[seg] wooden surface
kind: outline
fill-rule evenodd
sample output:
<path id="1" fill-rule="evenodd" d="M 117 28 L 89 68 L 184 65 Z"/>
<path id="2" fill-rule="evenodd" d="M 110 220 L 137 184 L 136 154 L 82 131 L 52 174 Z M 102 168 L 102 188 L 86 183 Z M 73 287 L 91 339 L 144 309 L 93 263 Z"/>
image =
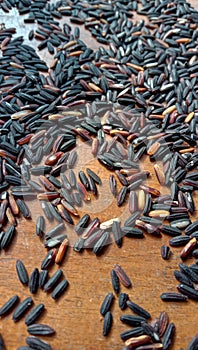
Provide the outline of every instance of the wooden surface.
<path id="1" fill-rule="evenodd" d="M 115 263 L 119 263 L 126 271 L 132 280 L 132 289 L 128 290 L 122 287 L 122 292 L 129 292 L 131 300 L 141 305 L 149 311 L 153 318 L 158 317 L 161 311 L 166 310 L 170 318 L 176 325 L 176 337 L 173 349 L 178 350 L 181 346 L 185 349 L 188 343 L 197 332 L 197 303 L 189 300 L 186 304 L 164 303 L 160 300 L 160 293 L 167 291 L 176 291 L 177 282 L 173 276 L 173 272 L 181 261 L 179 257 L 180 248 L 171 248 L 173 253 L 170 261 L 163 261 L 160 254 L 160 245 L 168 243 L 169 237 L 157 238 L 146 235 L 145 239 L 141 240 L 125 238 L 121 250 L 114 244 L 109 245 L 101 257 L 96 257 L 92 252 L 86 251 L 81 254 L 75 253 L 70 246 L 66 258 L 61 267 L 70 284 L 69 288 L 62 298 L 56 302 L 48 295 L 41 290 L 33 297 L 35 305 L 42 302 L 46 305 L 46 311 L 40 321 L 54 327 L 57 333 L 55 337 L 45 337 L 52 345 L 54 350 L 108 350 L 112 349 L 119 350 L 123 347 L 119 334 L 128 328 L 119 321 L 119 317 L 124 313 L 119 310 L 117 296 L 113 308 L 113 314 L 114 322 L 111 334 L 106 339 L 102 335 L 103 322 L 99 312 L 101 303 L 106 293 L 112 291 L 110 279 L 110 271 Z M 32 213 L 32 221 L 21 220 L 17 228 L 16 238 L 7 253 L 1 252 L 0 261 L 0 305 L 13 295 L 18 294 L 22 300 L 30 295 L 28 288 L 21 285 L 17 278 L 15 270 L 16 259 L 21 258 L 27 267 L 29 273 L 36 267 L 40 268 L 41 261 L 47 252 L 35 234 L 35 221 L 41 210 L 37 202 L 29 203 Z M 90 204 L 83 206 L 81 213 L 90 211 L 92 218 L 98 216 L 102 222 L 113 217 L 119 216 L 123 222 L 128 216 L 127 204 L 118 209 L 109 189 L 108 182 L 109 172 L 96 162 L 91 155 L 89 147 L 85 143 L 75 172 L 80 168 L 84 169 L 88 166 L 99 174 L 103 180 L 103 185 L 99 187 L 99 195 L 96 201 L 94 198 Z M 10 315 L 0 321 L 0 332 L 3 336 L 8 350 L 14 350 L 21 345 L 25 345 L 25 339 L 28 334 L 23 319 L 14 325 Z M 25 27 L 22 17 L 17 17 L 15 12 L 1 16 L 1 22 L 17 27 L 17 34 L 27 36 L 31 26 Z M 146 161 L 141 166 L 146 170 L 150 170 L 152 175 L 149 183 L 154 186 L 158 186 L 153 170 L 153 165 Z M 81 27 L 82 39 L 94 48 L 98 46 L 94 39 L 91 39 L 90 34 Z M 67 233 L 71 243 L 75 241 L 76 235 L 72 228 L 67 228 Z M 194 196 L 198 206 L 198 191 Z M 198 8 L 197 0 L 190 2 Z M 57 269 L 56 265 L 50 271 L 50 275 Z M 43 57 L 48 60 L 48 56 L 44 53 Z M 196 211 L 193 220 L 198 216 Z"/>

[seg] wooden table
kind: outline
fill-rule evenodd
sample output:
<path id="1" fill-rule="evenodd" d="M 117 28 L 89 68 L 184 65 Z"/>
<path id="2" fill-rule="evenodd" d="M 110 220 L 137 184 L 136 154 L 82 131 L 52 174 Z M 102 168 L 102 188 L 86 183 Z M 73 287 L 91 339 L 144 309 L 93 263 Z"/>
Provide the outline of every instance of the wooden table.
<path id="1" fill-rule="evenodd" d="M 172 254 L 170 261 L 163 261 L 160 254 L 161 245 L 168 243 L 169 237 L 164 235 L 161 239 L 146 234 L 146 238 L 142 240 L 125 238 L 121 250 L 114 244 L 109 245 L 101 257 L 97 257 L 91 252 L 85 251 L 81 254 L 75 253 L 71 246 L 61 267 L 70 284 L 66 293 L 56 302 L 48 295 L 41 290 L 33 297 L 35 305 L 42 302 L 46 305 L 46 312 L 39 320 L 54 327 L 57 332 L 56 337 L 46 338 L 52 345 L 54 350 L 91 350 L 95 349 L 104 350 L 122 350 L 122 343 L 119 334 L 128 328 L 119 321 L 119 317 L 123 314 L 118 306 L 118 301 L 116 296 L 113 308 L 114 324 L 110 335 L 106 339 L 102 335 L 103 322 L 99 312 L 100 306 L 105 294 L 112 291 L 110 279 L 110 271 L 115 263 L 119 263 L 126 271 L 132 280 L 133 287 L 128 291 L 122 287 L 122 292 L 129 292 L 131 300 L 141 305 L 149 311 L 153 318 L 158 317 L 161 311 L 166 310 L 172 322 L 176 323 L 176 336 L 173 349 L 178 350 L 181 346 L 185 349 L 188 343 L 197 332 L 197 304 L 193 300 L 183 304 L 175 303 L 165 303 L 160 300 L 160 293 L 167 291 L 176 291 L 177 282 L 173 276 L 173 272 L 181 261 L 179 257 L 180 248 L 171 248 Z M 35 221 L 41 210 L 37 202 L 29 203 L 32 213 L 32 221 L 21 220 L 17 228 L 16 238 L 7 253 L 1 252 L 0 261 L 0 305 L 13 295 L 18 294 L 22 300 L 30 295 L 28 288 L 21 285 L 17 278 L 15 269 L 16 259 L 21 258 L 27 267 L 29 273 L 36 267 L 40 268 L 41 261 L 47 252 L 35 234 Z M 97 200 L 92 200 L 91 204 L 84 205 L 80 213 L 90 212 L 92 217 L 98 216 L 102 222 L 113 217 L 120 216 L 122 221 L 128 216 L 127 204 L 118 209 L 109 189 L 108 180 L 110 172 L 99 165 L 92 157 L 89 147 L 85 144 L 81 151 L 81 156 L 76 170 L 88 166 L 97 172 L 103 179 L 103 185 L 99 187 L 99 195 Z M 10 315 L 0 322 L 0 332 L 3 336 L 8 350 L 14 350 L 20 345 L 25 345 L 25 339 L 28 334 L 23 320 L 14 324 Z M 14 11 L 9 14 L 1 16 L 1 22 L 5 22 L 7 27 L 16 26 L 18 35 L 24 35 L 26 39 L 31 26 L 26 27 L 23 22 L 23 18 L 18 16 Z M 158 186 L 151 162 L 144 161 L 143 168 L 151 172 L 150 186 Z M 82 39 L 94 48 L 99 46 L 86 30 L 81 27 Z M 76 234 L 72 229 L 66 229 L 71 244 L 76 240 Z M 49 57 L 45 51 L 41 56 L 49 62 Z M 198 4 L 195 0 L 190 2 L 198 9 Z M 56 270 L 58 266 L 54 266 L 50 271 L 50 275 Z M 198 205 L 198 191 L 194 197 Z M 193 220 L 198 216 L 196 211 Z"/>

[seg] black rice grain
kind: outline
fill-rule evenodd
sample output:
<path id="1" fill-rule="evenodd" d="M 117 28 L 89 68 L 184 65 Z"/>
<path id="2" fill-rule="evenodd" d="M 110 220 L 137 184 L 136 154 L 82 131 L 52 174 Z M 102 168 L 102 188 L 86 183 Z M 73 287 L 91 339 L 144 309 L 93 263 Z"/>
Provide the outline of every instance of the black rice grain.
<path id="1" fill-rule="evenodd" d="M 171 250 L 170 252 L 170 247 L 166 246 L 167 245 L 162 245 L 161 248 L 161 255 L 164 260 L 168 260 L 170 258 Z"/>
<path id="2" fill-rule="evenodd" d="M 68 287 L 69 284 L 67 280 L 64 279 L 64 280 L 59 283 L 55 288 L 52 293 L 52 298 L 56 300 L 57 299 L 63 294 Z"/>
<path id="3" fill-rule="evenodd" d="M 125 310 L 127 307 L 127 302 L 129 299 L 129 295 L 126 293 L 120 293 L 119 298 L 119 306 L 121 310 Z"/>
<path id="4" fill-rule="evenodd" d="M 120 225 L 121 224 L 117 221 L 113 221 L 112 227 L 113 237 L 114 235 L 114 240 L 116 244 L 119 248 L 122 246 L 122 233 Z"/>
<path id="5" fill-rule="evenodd" d="M 118 294 L 120 290 L 120 284 L 119 279 L 115 271 L 112 269 L 110 275 L 111 273 L 111 281 L 113 289 L 116 294 Z"/>
<path id="6" fill-rule="evenodd" d="M 30 293 L 35 294 L 37 291 L 39 284 L 39 272 L 38 268 L 35 268 L 30 276 L 29 285 L 29 287 Z"/>
<path id="7" fill-rule="evenodd" d="M 6 315 L 11 312 L 16 304 L 18 303 L 19 299 L 18 295 L 15 295 L 12 297 L 6 302 L 1 306 L 0 311 L 0 315 L 1 317 Z"/>
<path id="8" fill-rule="evenodd" d="M 120 265 L 116 264 L 115 263 L 114 267 L 113 267 L 120 281 L 126 288 L 130 288 L 132 286 L 130 278 L 127 276 L 126 272 L 122 269 Z"/>
<path id="9" fill-rule="evenodd" d="M 47 344 L 47 342 L 40 339 L 34 336 L 30 336 L 26 338 L 26 342 L 30 347 L 31 348 L 37 350 L 52 350 L 52 348 L 48 342 Z"/>
<path id="10" fill-rule="evenodd" d="M 105 297 L 102 303 L 100 310 L 101 315 L 104 316 L 105 316 L 105 315 L 109 310 L 110 312 L 110 308 L 112 304 L 114 298 L 113 293 L 108 293 Z"/>
<path id="11" fill-rule="evenodd" d="M 102 183 L 101 179 L 94 171 L 89 168 L 86 168 L 86 171 L 89 176 L 93 179 L 96 184 L 101 185 Z"/>
<path id="12" fill-rule="evenodd" d="M 29 281 L 29 277 L 26 269 L 25 266 L 22 261 L 18 259 L 16 263 L 16 269 L 18 277 L 21 283 L 27 285 Z"/>
<path id="13" fill-rule="evenodd" d="M 166 301 L 181 302 L 186 301 L 188 300 L 187 296 L 177 293 L 171 292 L 166 292 L 162 293 L 160 297 L 162 299 L 160 300 Z"/>
<path id="14" fill-rule="evenodd" d="M 14 237 L 15 233 L 15 228 L 14 226 L 10 226 L 4 233 L 1 240 L 1 249 L 7 249 L 11 243 Z"/>
<path id="15" fill-rule="evenodd" d="M 135 328 L 127 330 L 120 334 L 121 339 L 124 341 L 133 337 L 136 337 L 141 335 L 145 332 L 144 331 L 142 327 L 135 327 Z"/>
<path id="16" fill-rule="evenodd" d="M 46 255 L 41 264 L 41 269 L 44 270 L 48 268 L 54 263 L 56 254 L 56 249 L 52 249 L 48 251 Z"/>
<path id="17" fill-rule="evenodd" d="M 112 314 L 109 310 L 105 315 L 104 319 L 103 328 L 103 336 L 107 336 L 110 332 L 112 326 L 113 320 Z"/>
<path id="18" fill-rule="evenodd" d="M 47 325 L 43 324 L 39 324 L 35 323 L 37 324 L 32 324 L 27 327 L 27 329 L 28 333 L 32 335 L 43 336 L 51 335 L 55 333 L 55 330 L 51 327 Z"/>
<path id="19" fill-rule="evenodd" d="M 40 303 L 42 304 L 39 304 L 32 309 L 34 310 L 31 310 L 28 314 L 25 319 L 25 324 L 28 326 L 34 323 L 35 323 L 35 322 L 40 316 L 44 311 L 45 307 L 44 308 L 44 304 Z"/>
<path id="20" fill-rule="evenodd" d="M 147 319 L 151 318 L 151 317 L 150 313 L 146 310 L 144 309 L 140 306 L 129 300 L 126 302 L 128 307 L 135 313 L 138 315 L 143 317 Z"/>
<path id="21" fill-rule="evenodd" d="M 19 321 L 32 305 L 33 303 L 33 301 L 31 297 L 28 297 L 20 303 L 15 310 L 13 314 L 13 317 L 12 318 L 14 322 L 15 322 Z"/>
<path id="22" fill-rule="evenodd" d="M 171 346 L 173 344 L 175 332 L 175 327 L 174 323 L 170 323 L 167 328 L 164 334 L 163 341 L 162 340 L 163 348 L 164 350 L 168 350 Z"/>
<path id="23" fill-rule="evenodd" d="M 95 244 L 93 248 L 93 253 L 97 255 L 100 255 L 105 246 L 108 245 L 110 242 L 110 233 L 107 231 L 102 234 L 102 235 Z"/>
<path id="24" fill-rule="evenodd" d="M 127 315 L 122 315 L 120 318 L 121 321 L 126 324 L 130 325 L 132 327 L 141 326 L 142 323 L 146 322 L 146 318 L 139 316 L 128 315 L 126 314 Z"/>
<path id="25" fill-rule="evenodd" d="M 185 295 L 186 296 L 190 299 L 198 300 L 198 291 L 193 288 L 189 286 L 184 284 L 181 284 L 177 286 L 178 291 Z"/>
<path id="26" fill-rule="evenodd" d="M 43 237 L 43 236 L 45 232 L 45 220 L 43 216 L 39 216 L 37 219 L 36 224 L 36 232 L 37 236 L 42 237 Z"/>
<path id="27" fill-rule="evenodd" d="M 54 288 L 54 287 L 62 276 L 63 275 L 63 271 L 60 269 L 56 271 L 53 275 L 46 283 L 43 288 L 44 291 L 47 292 L 48 292 Z"/>

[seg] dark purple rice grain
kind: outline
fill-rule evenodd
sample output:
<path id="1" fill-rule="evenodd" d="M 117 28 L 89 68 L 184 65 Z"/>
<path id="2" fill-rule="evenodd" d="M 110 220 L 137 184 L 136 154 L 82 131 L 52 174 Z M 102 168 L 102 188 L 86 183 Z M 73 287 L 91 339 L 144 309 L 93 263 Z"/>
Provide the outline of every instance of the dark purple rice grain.
<path id="1" fill-rule="evenodd" d="M 36 224 L 36 232 L 37 236 L 42 237 L 43 237 L 45 230 L 45 220 L 43 216 L 39 216 L 37 219 Z"/>
<path id="2" fill-rule="evenodd" d="M 157 324 L 157 328 L 156 330 L 158 333 L 161 338 L 164 334 L 166 330 L 169 323 L 169 319 L 168 314 L 164 311 L 163 310 L 160 314 Z"/>
<path id="3" fill-rule="evenodd" d="M 73 248 L 74 251 L 78 252 L 82 252 L 82 251 L 84 247 L 84 239 L 81 237 L 79 237 L 75 242 Z"/>
<path id="4" fill-rule="evenodd" d="M 129 198 L 129 209 L 130 213 L 136 212 L 138 209 L 138 199 L 135 191 L 130 191 Z"/>
<path id="5" fill-rule="evenodd" d="M 184 284 L 181 284 L 177 286 L 178 291 L 185 295 L 186 296 L 190 299 L 198 300 L 198 291 L 193 288 L 189 286 Z"/>
<path id="6" fill-rule="evenodd" d="M 126 302 L 128 307 L 135 313 L 138 315 L 143 317 L 147 319 L 150 319 L 151 317 L 150 313 L 146 310 L 142 308 L 142 307 L 129 300 Z"/>
<path id="7" fill-rule="evenodd" d="M 38 268 L 35 268 L 30 276 L 29 283 L 29 287 L 30 293 L 35 294 L 37 292 L 39 284 L 39 272 Z"/>
<path id="8" fill-rule="evenodd" d="M 142 179 L 138 179 L 140 180 L 137 180 L 132 183 L 127 187 L 129 191 L 132 191 L 138 189 L 141 184 L 142 184 L 143 180 Z"/>
<path id="9" fill-rule="evenodd" d="M 47 342 L 40 339 L 34 336 L 30 336 L 26 338 L 26 342 L 30 347 L 31 348 L 37 350 L 53 350 L 49 343 L 47 343 Z"/>
<path id="10" fill-rule="evenodd" d="M 114 197 L 116 197 L 117 193 L 117 183 L 115 178 L 114 175 L 110 175 L 109 179 L 110 189 Z"/>
<path id="11" fill-rule="evenodd" d="M 172 302 L 183 302 L 188 300 L 188 297 L 179 293 L 169 292 L 165 292 L 163 293 L 162 293 L 160 297 L 161 299 L 161 300 L 169 302 L 171 301 Z"/>
<path id="12" fill-rule="evenodd" d="M 119 298 L 119 306 L 121 310 L 125 310 L 127 307 L 127 302 L 129 299 L 129 295 L 126 293 L 120 293 Z"/>
<path id="13" fill-rule="evenodd" d="M 16 263 L 16 268 L 17 274 L 19 279 L 22 284 L 28 285 L 29 279 L 29 277 L 26 269 L 24 264 L 23 263 L 19 258 Z"/>
<path id="14" fill-rule="evenodd" d="M 104 319 L 103 328 L 103 336 L 107 336 L 110 332 L 112 326 L 113 320 L 113 319 L 112 315 L 110 311 L 108 311 L 105 315 Z"/>
<path id="15" fill-rule="evenodd" d="M 85 187 L 88 191 L 90 189 L 89 184 L 89 183 L 88 179 L 86 175 L 83 171 L 79 171 L 78 175 L 81 182 Z"/>
<path id="16" fill-rule="evenodd" d="M 190 236 L 184 235 L 183 236 L 179 236 L 173 237 L 170 241 L 169 239 L 169 244 L 172 246 L 176 246 L 174 247 L 181 246 L 185 246 L 190 240 Z"/>
<path id="17" fill-rule="evenodd" d="M 198 220 L 195 221 L 187 226 L 185 229 L 185 234 L 188 235 L 192 234 L 194 231 L 198 230 Z"/>
<path id="18" fill-rule="evenodd" d="M 180 262 L 179 267 L 181 271 L 182 272 L 188 277 L 195 283 L 198 283 L 198 274 L 192 270 L 194 269 L 191 268 L 191 266 L 188 266 L 183 263 L 181 263 Z"/>
<path id="19" fill-rule="evenodd" d="M 144 238 L 143 231 L 140 229 L 129 226 L 125 226 L 123 227 L 122 228 L 123 237 L 124 236 L 131 238 L 140 238 L 140 239 Z"/>
<path id="20" fill-rule="evenodd" d="M 146 322 L 146 318 L 140 316 L 136 316 L 125 314 L 120 317 L 121 322 L 123 322 L 123 323 L 128 325 L 132 327 L 136 327 L 141 326 L 141 324 Z"/>
<path id="21" fill-rule="evenodd" d="M 58 179 L 51 175 L 46 175 L 46 177 L 56 188 L 60 189 L 61 187 L 61 183 Z"/>
<path id="22" fill-rule="evenodd" d="M 62 223 L 59 224 L 48 231 L 45 235 L 45 239 L 47 239 L 55 237 L 62 232 L 66 230 L 65 225 Z"/>
<path id="23" fill-rule="evenodd" d="M 105 297 L 100 308 L 100 313 L 102 316 L 106 316 L 104 315 L 109 311 L 110 311 L 111 306 L 114 299 L 113 293 L 108 293 Z"/>
<path id="24" fill-rule="evenodd" d="M 48 240 L 44 242 L 44 246 L 47 248 L 51 248 L 49 249 L 54 248 L 60 246 L 60 244 L 68 237 L 65 234 L 61 234 L 59 235 L 54 238 Z"/>
<path id="25" fill-rule="evenodd" d="M 62 186 L 63 187 L 68 191 L 71 191 L 72 189 L 71 185 L 65 174 L 63 174 L 61 173 L 60 175 Z"/>
<path id="26" fill-rule="evenodd" d="M 74 166 L 77 160 L 77 152 L 74 150 L 71 152 L 70 153 L 67 161 L 68 169 L 72 169 Z"/>
<path id="27" fill-rule="evenodd" d="M 13 226 L 11 226 L 3 233 L 2 238 L 0 243 L 1 245 L 1 249 L 7 249 L 11 243 L 15 235 L 15 227 Z"/>
<path id="28" fill-rule="evenodd" d="M 45 165 L 43 166 L 38 166 L 34 168 L 30 168 L 30 170 L 31 174 L 36 176 L 50 173 L 52 171 L 52 167 L 50 166 Z"/>
<path id="29" fill-rule="evenodd" d="M 173 343 L 174 339 L 175 331 L 175 327 L 174 323 L 170 323 L 167 328 L 164 334 L 163 341 L 162 339 L 163 349 L 165 350 L 169 349 Z"/>
<path id="30" fill-rule="evenodd" d="M 122 233 L 120 225 L 120 223 L 116 221 L 113 221 L 112 227 L 113 237 L 114 235 L 114 240 L 116 244 L 119 248 L 122 246 Z"/>
<path id="31" fill-rule="evenodd" d="M 93 179 L 89 176 L 88 175 L 88 179 L 89 187 L 90 191 L 96 196 L 98 193 L 97 187 Z"/>
<path id="32" fill-rule="evenodd" d="M 97 255 L 100 255 L 105 246 L 109 244 L 110 242 L 110 233 L 107 231 L 102 234 L 102 235 L 94 245 L 93 249 L 93 253 Z"/>
<path id="33" fill-rule="evenodd" d="M 181 235 L 181 231 L 180 229 L 176 227 L 172 227 L 162 224 L 159 228 L 162 233 L 173 237 L 179 236 Z"/>
<path id="34" fill-rule="evenodd" d="M 136 212 L 134 212 L 124 223 L 124 228 L 125 226 L 129 227 L 132 226 L 130 227 L 134 226 L 134 225 L 136 221 L 140 216 L 140 212 L 138 211 Z"/>
<path id="35" fill-rule="evenodd" d="M 62 218 L 57 209 L 55 209 L 57 208 L 53 206 L 52 203 L 48 203 L 48 208 L 52 215 L 55 220 L 61 223 L 62 223 Z"/>
<path id="36" fill-rule="evenodd" d="M 185 274 L 184 273 L 177 270 L 174 270 L 174 275 L 175 277 L 180 283 L 185 284 L 191 287 L 193 287 L 193 284 L 190 278 Z"/>
<path id="37" fill-rule="evenodd" d="M 187 227 L 187 226 L 191 224 L 191 223 L 190 219 L 185 219 L 185 218 L 183 219 L 175 220 L 171 222 L 170 226 L 173 228 L 177 228 L 181 229 L 179 228 L 183 229 Z"/>
<path id="38" fill-rule="evenodd" d="M 11 312 L 16 304 L 18 303 L 19 299 L 18 295 L 15 295 L 12 297 L 6 302 L 1 306 L 0 311 L 0 316 L 2 317 L 6 315 Z"/>
<path id="39" fill-rule="evenodd" d="M 74 222 L 69 212 L 64 208 L 62 204 L 58 204 L 57 206 L 58 212 L 63 220 L 64 220 L 68 223 L 72 225 L 74 225 Z"/>
<path id="40" fill-rule="evenodd" d="M 153 217 L 142 216 L 140 220 L 144 222 L 155 226 L 155 225 L 157 226 L 161 225 L 161 220 Z"/>
<path id="41" fill-rule="evenodd" d="M 111 276 L 111 281 L 113 289 L 116 294 L 118 294 L 120 290 L 120 284 L 119 279 L 115 271 L 112 269 L 110 274 Z"/>
<path id="42" fill-rule="evenodd" d="M 125 341 L 133 337 L 137 337 L 141 335 L 143 335 L 144 331 L 142 327 L 135 327 L 135 328 L 127 330 L 120 334 L 121 339 L 124 341 Z"/>
<path id="43" fill-rule="evenodd" d="M 93 248 L 95 244 L 103 234 L 105 231 L 103 229 L 99 229 L 97 230 L 91 234 L 88 238 L 84 240 L 84 248 L 89 249 Z"/>
<path id="44" fill-rule="evenodd" d="M 19 321 L 32 305 L 33 303 L 33 301 L 31 297 L 28 297 L 20 303 L 15 310 L 12 317 L 13 321 L 15 322 Z"/>
<path id="45" fill-rule="evenodd" d="M 76 187 L 77 182 L 75 173 L 74 172 L 71 168 L 69 171 L 69 181 L 72 188 L 75 189 Z"/>
<path id="46" fill-rule="evenodd" d="M 55 333 L 55 330 L 51 327 L 47 325 L 43 324 L 39 324 L 35 323 L 37 324 L 32 324 L 27 327 L 27 332 L 32 335 L 43 336 L 51 335 Z"/>
<path id="47" fill-rule="evenodd" d="M 154 341 L 156 342 L 157 340 L 157 342 L 161 340 L 160 339 L 158 333 L 156 333 L 153 326 L 149 324 L 145 323 L 142 323 L 142 326 L 144 330 L 144 333 L 148 336 Z"/>
<path id="48" fill-rule="evenodd" d="M 53 275 L 46 283 L 43 288 L 44 291 L 47 292 L 51 291 L 57 283 L 61 277 L 62 277 L 63 273 L 61 269 L 60 269 L 56 271 Z"/>
<path id="49" fill-rule="evenodd" d="M 121 171 L 117 170 L 115 172 L 120 182 L 123 186 L 128 186 L 129 185 L 127 180 L 125 176 L 121 173 L 119 172 Z"/>
<path id="50" fill-rule="evenodd" d="M 29 209 L 26 203 L 24 203 L 26 202 L 22 200 L 18 198 L 17 200 L 16 198 L 16 202 L 18 206 L 20 211 L 24 218 L 29 219 L 31 219 L 31 214 Z"/>
<path id="51" fill-rule="evenodd" d="M 82 205 L 82 199 L 79 193 L 80 192 L 74 192 L 73 195 L 74 203 L 76 206 L 81 207 Z"/>
<path id="52" fill-rule="evenodd" d="M 100 178 L 94 171 L 89 168 L 86 168 L 86 171 L 89 176 L 93 179 L 96 184 L 101 185 L 102 183 L 102 182 Z"/>
<path id="53" fill-rule="evenodd" d="M 164 260 L 168 260 L 169 259 L 171 254 L 170 247 L 166 246 L 167 245 L 162 245 L 161 248 L 161 255 Z"/>
<path id="54" fill-rule="evenodd" d="M 56 249 L 52 249 L 48 251 L 46 255 L 41 264 L 41 270 L 44 270 L 48 268 L 54 263 L 56 254 Z"/>
<path id="55" fill-rule="evenodd" d="M 121 267 L 120 265 L 116 264 L 115 263 L 114 267 L 113 267 L 120 281 L 126 288 L 130 288 L 132 285 L 131 281 L 127 274 L 126 273 Z"/>
<path id="56" fill-rule="evenodd" d="M 52 298 L 56 300 L 57 299 L 61 296 L 68 287 L 69 284 L 67 280 L 63 279 L 65 280 L 61 281 L 53 291 L 52 294 Z"/>
<path id="57" fill-rule="evenodd" d="M 44 311 L 44 304 L 38 304 L 38 305 L 34 307 L 32 311 L 29 312 L 25 319 L 25 323 L 28 327 L 31 324 L 35 323 L 35 322 Z"/>
<path id="58" fill-rule="evenodd" d="M 95 229 L 99 227 L 100 223 L 99 219 L 97 217 L 93 219 L 89 224 L 83 231 L 82 239 L 83 237 L 83 239 L 87 239 L 94 231 Z M 84 217 L 83 215 L 83 219 L 82 223 L 85 219 L 86 221 L 86 213 Z M 80 220 L 78 224 L 77 225 L 82 221 Z"/>
<path id="59" fill-rule="evenodd" d="M 119 192 L 117 196 L 117 204 L 118 206 L 122 206 L 122 205 L 125 201 L 127 193 L 127 187 L 125 186 L 123 186 Z"/>

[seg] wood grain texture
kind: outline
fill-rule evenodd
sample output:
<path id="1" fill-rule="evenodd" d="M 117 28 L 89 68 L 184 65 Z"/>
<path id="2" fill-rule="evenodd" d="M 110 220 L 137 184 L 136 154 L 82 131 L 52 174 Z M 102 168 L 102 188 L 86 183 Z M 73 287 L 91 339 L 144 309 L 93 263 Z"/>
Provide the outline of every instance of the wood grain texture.
<path id="1" fill-rule="evenodd" d="M 105 294 L 112 291 L 110 279 L 110 271 L 115 263 L 119 263 L 126 271 L 132 281 L 132 289 L 128 290 L 131 300 L 141 305 L 150 312 L 153 318 L 158 317 L 161 311 L 166 310 L 172 322 L 176 323 L 176 337 L 173 350 L 178 350 L 181 346 L 185 349 L 188 343 L 197 332 L 197 302 L 189 301 L 185 304 L 165 303 L 160 300 L 160 293 L 167 291 L 171 292 L 176 291 L 177 282 L 173 276 L 173 272 L 181 261 L 179 257 L 180 248 L 171 248 L 172 254 L 170 261 L 163 261 L 160 254 L 161 245 L 168 243 L 169 237 L 155 238 L 149 235 L 143 240 L 124 238 L 123 246 L 120 250 L 115 244 L 109 245 L 101 257 L 96 257 L 92 252 L 86 251 L 81 254 L 76 253 L 72 250 L 72 245 L 76 238 L 76 234 L 72 228 L 67 226 L 66 232 L 69 238 L 71 245 L 68 250 L 66 258 L 61 267 L 70 284 L 66 293 L 56 302 L 47 294 L 40 290 L 33 298 L 35 306 L 42 301 L 45 305 L 46 311 L 39 321 L 50 325 L 56 329 L 57 334 L 53 337 L 45 337 L 52 345 L 54 350 L 91 350 L 95 349 L 104 350 L 122 350 L 122 342 L 119 336 L 121 332 L 127 329 L 118 319 L 123 313 L 119 310 L 117 296 L 114 301 L 113 314 L 114 321 L 111 334 L 106 339 L 102 335 L 103 322 L 99 310 Z M 21 285 L 17 278 L 15 269 L 16 259 L 22 259 L 30 274 L 35 266 L 39 268 L 46 253 L 45 249 L 35 234 L 35 224 L 37 216 L 41 214 L 41 209 L 37 201 L 28 202 L 32 212 L 32 221 L 20 220 L 17 230 L 16 237 L 10 249 L 6 252 L 1 252 L 0 259 L 0 305 L 17 293 L 22 301 L 30 295 L 28 288 Z M 90 204 L 85 204 L 79 214 L 90 212 L 92 218 L 98 216 L 102 222 L 118 215 L 123 223 L 128 216 L 127 204 L 118 209 L 115 201 L 110 192 L 108 182 L 110 172 L 105 169 L 94 160 L 87 144 L 79 144 L 80 156 L 75 172 L 88 166 L 99 174 L 103 180 L 103 184 L 99 188 L 99 194 L 97 200 L 93 199 Z M 25 344 L 25 338 L 28 334 L 23 319 L 14 325 L 10 315 L 0 321 L 0 332 L 3 336 L 8 350 L 15 350 L 17 346 Z M 1 16 L 1 22 L 5 22 L 7 27 L 16 26 L 18 35 L 24 35 L 26 39 L 31 26 L 24 25 L 22 17 L 18 17 L 15 11 L 10 14 Z M 153 165 L 145 159 L 142 164 L 142 168 L 151 172 L 151 177 L 148 182 L 152 186 L 159 188 L 153 169 Z M 99 46 L 86 30 L 81 27 L 82 38 L 94 49 Z M 41 56 L 50 63 L 51 59 L 45 51 Z M 198 207 L 198 191 L 193 195 Z M 198 4 L 195 0 L 190 2 L 198 9 Z M 56 265 L 50 271 L 50 275 L 57 269 Z M 192 220 L 198 218 L 197 210 Z M 123 292 L 128 292 L 125 288 L 121 287 Z M 161 188 L 162 193 L 168 190 Z M 48 225 L 47 229 L 53 226 Z"/>

